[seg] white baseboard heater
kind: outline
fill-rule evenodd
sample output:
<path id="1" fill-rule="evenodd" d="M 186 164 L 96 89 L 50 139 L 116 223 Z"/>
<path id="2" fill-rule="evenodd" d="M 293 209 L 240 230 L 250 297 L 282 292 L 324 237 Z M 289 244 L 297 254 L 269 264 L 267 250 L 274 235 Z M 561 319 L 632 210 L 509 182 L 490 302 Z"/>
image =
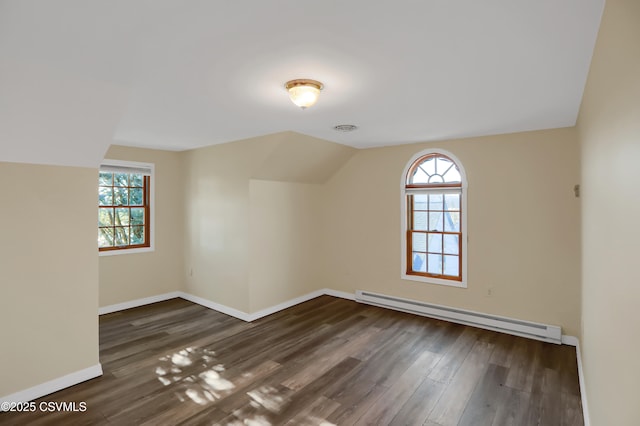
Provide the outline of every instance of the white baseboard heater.
<path id="1" fill-rule="evenodd" d="M 355 300 L 359 302 L 429 317 L 476 327 L 510 334 L 543 341 L 560 344 L 562 338 L 561 327 L 519 320 L 444 306 L 379 294 L 361 290 L 357 290 Z"/>

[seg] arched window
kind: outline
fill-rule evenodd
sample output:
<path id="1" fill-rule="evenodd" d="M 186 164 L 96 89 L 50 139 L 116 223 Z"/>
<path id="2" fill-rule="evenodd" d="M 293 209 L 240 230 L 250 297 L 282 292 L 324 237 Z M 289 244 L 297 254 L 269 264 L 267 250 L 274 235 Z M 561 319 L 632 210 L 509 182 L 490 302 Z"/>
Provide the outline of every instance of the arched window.
<path id="1" fill-rule="evenodd" d="M 428 150 L 417 154 L 408 164 L 403 175 L 402 209 L 403 213 L 403 278 L 432 283 L 466 287 L 466 182 L 465 175 L 460 163 L 452 154 L 438 150 Z"/>

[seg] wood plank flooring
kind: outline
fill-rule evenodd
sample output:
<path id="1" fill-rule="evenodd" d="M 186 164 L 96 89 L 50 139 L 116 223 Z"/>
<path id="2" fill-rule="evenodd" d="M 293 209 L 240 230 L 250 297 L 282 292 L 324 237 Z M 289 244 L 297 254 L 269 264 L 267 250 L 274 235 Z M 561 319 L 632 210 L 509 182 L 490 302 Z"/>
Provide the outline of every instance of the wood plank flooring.
<path id="1" fill-rule="evenodd" d="M 560 346 L 397 312 L 326 296 L 322 296 L 249 324 L 179 298 L 100 317 L 100 359 L 105 375 L 35 401 L 86 402 L 86 412 L 22 413 L 0 413 L 0 425 L 362 425 L 583 425 L 575 350 L 568 346 Z"/>

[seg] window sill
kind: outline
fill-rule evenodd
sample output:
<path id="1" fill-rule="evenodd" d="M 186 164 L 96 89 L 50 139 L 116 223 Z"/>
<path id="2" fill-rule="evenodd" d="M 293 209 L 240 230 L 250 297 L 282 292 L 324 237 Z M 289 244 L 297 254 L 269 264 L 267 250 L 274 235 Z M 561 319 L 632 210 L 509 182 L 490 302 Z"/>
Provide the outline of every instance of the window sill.
<path id="1" fill-rule="evenodd" d="M 155 251 L 154 247 L 141 247 L 143 248 L 138 248 L 126 249 L 116 250 L 100 251 L 98 252 L 100 257 L 105 256 L 123 255 L 127 254 L 131 254 L 151 252 Z"/>
<path id="2" fill-rule="evenodd" d="M 467 288 L 466 281 L 458 281 L 448 280 L 436 278 L 426 277 L 415 275 L 409 275 L 403 272 L 400 278 L 404 280 L 421 282 L 430 284 L 443 285 L 453 287 L 463 288 Z"/>

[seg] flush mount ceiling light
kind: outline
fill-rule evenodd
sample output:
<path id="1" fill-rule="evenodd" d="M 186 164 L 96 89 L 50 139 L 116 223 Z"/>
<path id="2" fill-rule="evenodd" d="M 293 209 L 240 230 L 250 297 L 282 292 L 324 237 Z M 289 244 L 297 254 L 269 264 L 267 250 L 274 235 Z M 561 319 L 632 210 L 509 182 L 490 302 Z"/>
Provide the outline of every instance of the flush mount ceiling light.
<path id="1" fill-rule="evenodd" d="M 303 109 L 303 110 L 313 105 L 317 102 L 320 92 L 324 87 L 322 83 L 316 80 L 304 79 L 298 79 L 289 81 L 284 85 L 289 94 L 291 101 L 296 105 Z"/>

